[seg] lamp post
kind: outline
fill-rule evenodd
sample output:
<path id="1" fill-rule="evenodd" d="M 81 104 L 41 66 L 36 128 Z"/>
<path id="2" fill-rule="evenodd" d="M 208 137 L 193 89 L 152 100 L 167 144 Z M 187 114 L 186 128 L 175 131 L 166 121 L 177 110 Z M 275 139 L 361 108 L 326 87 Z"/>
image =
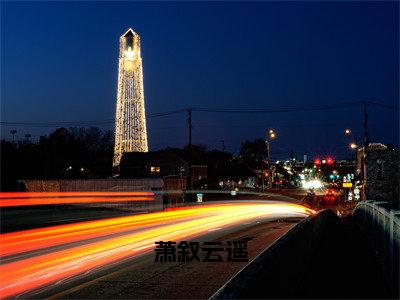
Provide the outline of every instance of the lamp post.
<path id="1" fill-rule="evenodd" d="M 347 136 L 354 138 L 354 141 L 350 142 L 349 146 L 351 150 L 356 150 L 356 155 L 357 155 L 357 150 L 359 146 L 358 147 L 357 137 L 353 134 L 351 129 L 347 128 L 344 130 L 344 134 Z M 355 160 L 357 160 L 357 156 L 355 158 Z"/>
<path id="2" fill-rule="evenodd" d="M 267 162 L 269 167 L 270 167 L 271 157 L 271 141 L 276 138 L 276 134 L 274 130 L 272 129 L 271 128 L 268 132 L 266 141 L 267 149 Z M 271 172 L 269 175 L 268 185 L 270 189 L 272 186 L 272 179 L 273 175 Z"/>
<path id="3" fill-rule="evenodd" d="M 350 129 L 345 129 L 344 133 L 345 135 L 350 137 L 353 141 L 352 140 L 349 144 L 349 148 L 354 151 L 354 155 L 355 171 L 357 174 L 358 164 L 357 154 L 359 146 L 357 140 L 357 136 L 354 135 Z M 345 197 L 345 201 L 347 197 L 346 188 L 344 188 Z M 353 157 L 353 154 L 352 155 Z"/>
<path id="4" fill-rule="evenodd" d="M 272 129 L 270 129 L 268 133 L 266 141 L 267 147 L 267 160 L 268 164 L 270 163 L 271 153 L 271 142 L 274 138 L 275 140 L 276 135 L 275 131 Z"/>

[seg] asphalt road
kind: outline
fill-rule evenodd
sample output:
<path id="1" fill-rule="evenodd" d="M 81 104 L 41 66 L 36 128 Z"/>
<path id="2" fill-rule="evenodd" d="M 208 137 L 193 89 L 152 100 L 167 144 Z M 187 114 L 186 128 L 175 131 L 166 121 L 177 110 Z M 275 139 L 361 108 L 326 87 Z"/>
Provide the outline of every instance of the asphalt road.
<path id="1" fill-rule="evenodd" d="M 294 217 L 296 222 L 310 214 L 310 210 L 292 203 L 265 201 L 236 201 L 234 202 L 219 202 L 172 209 L 166 211 L 139 215 L 125 216 L 39 228 L 2 234 L 0 248 L 1 257 L 0 270 L 0 294 L 2 298 L 13 296 L 28 297 L 46 297 L 55 294 L 62 298 L 111 298 L 144 297 L 155 298 L 162 297 L 201 298 L 210 296 L 228 279 L 244 266 L 247 262 L 216 262 L 164 263 L 154 262 L 154 247 L 156 241 L 177 241 L 188 240 L 209 242 L 214 241 L 223 242 L 246 239 L 248 243 L 248 255 L 250 260 L 290 228 L 294 222 L 277 222 L 275 221 Z"/>
<path id="2" fill-rule="evenodd" d="M 144 212 L 138 211 L 130 211 L 107 207 L 96 207 L 81 205 L 60 204 L 56 205 L 42 205 L 28 206 L 2 207 L 0 210 L 0 233 L 6 233 L 16 231 L 71 223 L 109 218 L 121 216 L 127 216 Z M 235 196 L 230 196 L 226 194 L 213 194 L 205 193 L 205 201 L 224 201 L 228 200 L 232 201 L 243 200 L 270 200 L 288 202 L 300 204 L 300 201 L 290 197 L 278 194 L 267 193 L 249 194 L 239 194 Z M 114 201 L 112 197 L 109 197 L 110 202 Z"/>
<path id="3" fill-rule="evenodd" d="M 185 299 L 207 299 L 220 289 L 228 280 L 245 266 L 247 262 L 221 262 L 205 262 L 193 261 L 185 263 L 173 262 L 155 262 L 155 254 L 153 251 L 138 257 L 124 261 L 104 270 L 100 270 L 84 278 L 76 279 L 60 286 L 44 290 L 36 294 L 26 294 L 30 297 L 49 297 L 53 299 L 118 299 L 136 298 L 158 299 L 162 298 Z M 298 222 L 300 220 L 295 218 L 291 221 L 287 220 L 278 222 L 265 220 L 253 221 L 246 224 L 239 224 L 233 227 L 210 232 L 193 240 L 201 242 L 211 242 L 218 241 L 223 242 L 235 240 L 248 240 L 248 257 L 250 261 Z"/>
<path id="4" fill-rule="evenodd" d="M 55 225 L 92 220 L 128 215 L 133 214 L 130 212 L 110 209 L 91 207 L 84 207 L 69 205 L 40 205 L 42 206 L 30 207 L 18 207 L 2 208 L 0 212 L 1 233 L 14 232 L 12 231 L 24 230 Z"/>

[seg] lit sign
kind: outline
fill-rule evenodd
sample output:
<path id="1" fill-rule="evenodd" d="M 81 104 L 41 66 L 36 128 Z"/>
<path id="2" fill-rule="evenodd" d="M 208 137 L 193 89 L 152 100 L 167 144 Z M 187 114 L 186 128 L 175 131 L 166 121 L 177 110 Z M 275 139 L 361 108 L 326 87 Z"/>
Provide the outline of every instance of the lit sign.
<path id="1" fill-rule="evenodd" d="M 197 196 L 197 202 L 203 202 L 203 194 L 201 193 L 199 193 L 195 196 Z"/>

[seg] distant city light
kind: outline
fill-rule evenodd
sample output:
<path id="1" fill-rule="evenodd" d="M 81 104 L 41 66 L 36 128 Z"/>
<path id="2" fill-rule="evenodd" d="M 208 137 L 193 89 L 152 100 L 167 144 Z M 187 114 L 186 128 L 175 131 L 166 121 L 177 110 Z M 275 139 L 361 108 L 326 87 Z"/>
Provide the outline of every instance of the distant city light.
<path id="1" fill-rule="evenodd" d="M 320 180 L 314 179 L 316 180 L 306 181 L 302 181 L 303 188 L 307 189 L 312 188 L 316 189 L 317 188 L 321 188 L 323 186 Z"/>
<path id="2" fill-rule="evenodd" d="M 357 147 L 356 143 L 351 143 L 350 146 L 351 149 L 356 149 Z"/>

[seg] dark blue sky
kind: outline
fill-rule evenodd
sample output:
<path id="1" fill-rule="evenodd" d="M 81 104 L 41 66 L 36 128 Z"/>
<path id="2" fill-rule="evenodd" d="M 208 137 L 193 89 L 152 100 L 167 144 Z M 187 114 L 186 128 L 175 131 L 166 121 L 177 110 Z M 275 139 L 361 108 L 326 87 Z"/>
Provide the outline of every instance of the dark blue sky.
<path id="1" fill-rule="evenodd" d="M 221 2 L 217 3 L 195 2 L 122 2 L 118 3 L 96 2 L 64 2 L 51 3 L 29 2 L 1 3 L 1 120 L 13 122 L 49 122 L 109 119 L 114 117 L 117 77 L 118 38 L 130 26 L 141 35 L 146 109 L 148 114 L 189 107 L 224 107 L 243 108 L 330 105 L 346 102 L 367 100 L 397 106 L 399 101 L 399 2 L 310 2 Z M 344 127 L 351 127 L 362 139 L 362 110 L 361 106 L 327 111 L 268 114 L 240 114 L 194 113 L 193 143 L 205 143 L 211 148 L 220 148 L 223 139 L 228 150 L 237 151 L 242 140 L 260 137 L 267 128 L 274 128 L 279 135 L 273 146 L 273 157 L 280 158 L 287 157 L 292 149 L 297 156 L 331 155 L 339 157 L 351 155 L 346 149 L 347 142 L 342 133 Z M 148 119 L 149 141 L 152 150 L 168 146 L 182 146 L 187 142 L 186 115 L 180 114 L 168 117 Z M 370 132 L 373 141 L 399 144 L 399 115 L 396 111 L 376 106 L 370 108 Z M 30 132 L 34 138 L 54 128 L 15 127 L 20 137 Z M 9 127 L 3 126 L 2 138 L 10 138 Z M 113 129 L 112 124 L 100 127 Z"/>

